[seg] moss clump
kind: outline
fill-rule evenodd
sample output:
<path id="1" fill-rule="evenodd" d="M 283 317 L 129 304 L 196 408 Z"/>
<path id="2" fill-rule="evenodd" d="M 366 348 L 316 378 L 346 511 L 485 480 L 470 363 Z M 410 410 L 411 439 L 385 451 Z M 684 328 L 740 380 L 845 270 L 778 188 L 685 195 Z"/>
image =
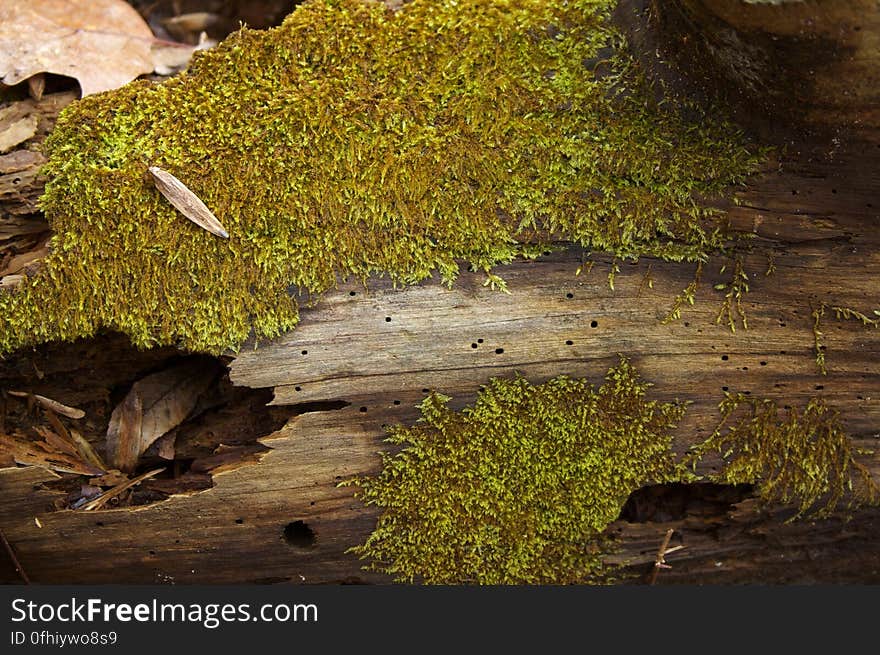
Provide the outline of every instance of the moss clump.
<path id="1" fill-rule="evenodd" d="M 653 102 L 631 61 L 618 52 L 622 40 L 607 22 L 613 0 L 416 0 L 397 12 L 362 0 L 313 0 L 300 5 L 279 28 L 263 32 L 243 30 L 194 60 L 188 73 L 160 84 L 141 82 L 82 100 L 65 110 L 48 142 L 47 186 L 42 205 L 55 232 L 45 270 L 16 293 L 0 295 L 0 353 L 27 342 L 88 336 L 101 328 L 123 331 L 139 346 L 174 343 L 192 350 L 217 351 L 240 344 L 251 331 L 268 337 L 295 326 L 298 306 L 286 293 L 291 284 L 308 295 L 319 294 L 349 276 L 387 275 L 404 285 L 437 273 L 451 283 L 463 262 L 483 271 L 524 253 L 522 244 L 562 238 L 621 256 L 654 255 L 673 260 L 699 260 L 722 243 L 713 216 L 694 201 L 742 179 L 756 164 L 735 131 L 710 119 L 689 125 L 671 108 Z M 185 221 L 154 188 L 146 169 L 153 164 L 175 175 L 207 203 L 231 234 L 229 241 L 216 238 Z"/>
<path id="2" fill-rule="evenodd" d="M 807 515 L 824 518 L 835 512 L 846 497 L 850 508 L 865 503 L 876 503 L 880 498 L 880 492 L 869 471 L 855 459 L 850 441 L 841 426 L 837 412 L 828 408 L 821 400 L 811 399 L 801 414 L 792 407 L 783 417 L 774 401 L 752 399 L 742 394 L 727 394 L 720 406 L 722 419 L 712 436 L 688 454 L 687 462 L 697 463 L 708 451 L 717 450 L 723 454 L 724 464 L 719 473 L 709 477 L 712 481 L 724 484 L 754 483 L 760 496 L 765 503 L 796 503 L 799 511 L 791 520 Z M 732 422 L 732 418 L 738 410 L 745 410 L 745 415 Z"/>
<path id="3" fill-rule="evenodd" d="M 587 582 L 602 573 L 603 528 L 617 518 L 630 492 L 646 484 L 679 478 L 669 433 L 685 412 L 683 405 L 646 400 L 648 386 L 623 359 L 597 388 L 584 381 L 560 376 L 536 387 L 524 379 L 493 379 L 480 393 L 474 405 L 458 413 L 447 407 L 448 397 L 432 394 L 421 404 L 422 418 L 415 426 L 394 428 L 388 441 L 405 446 L 397 455 L 384 455 L 384 467 L 376 477 L 354 480 L 365 503 L 384 509 L 372 534 L 355 552 L 374 561 L 370 566 L 406 581 L 420 580 L 426 583 L 534 584 Z"/>

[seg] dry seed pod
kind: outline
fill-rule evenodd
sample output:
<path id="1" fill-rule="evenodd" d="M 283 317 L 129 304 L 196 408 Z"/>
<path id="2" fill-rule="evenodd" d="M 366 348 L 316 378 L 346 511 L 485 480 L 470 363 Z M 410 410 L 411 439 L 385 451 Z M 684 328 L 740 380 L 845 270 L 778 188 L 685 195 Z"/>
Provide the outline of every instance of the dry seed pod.
<path id="1" fill-rule="evenodd" d="M 149 171 L 153 177 L 156 187 L 169 202 L 187 218 L 204 229 L 223 238 L 228 238 L 228 233 L 216 217 L 198 197 L 173 175 L 155 166 L 150 166 Z"/>

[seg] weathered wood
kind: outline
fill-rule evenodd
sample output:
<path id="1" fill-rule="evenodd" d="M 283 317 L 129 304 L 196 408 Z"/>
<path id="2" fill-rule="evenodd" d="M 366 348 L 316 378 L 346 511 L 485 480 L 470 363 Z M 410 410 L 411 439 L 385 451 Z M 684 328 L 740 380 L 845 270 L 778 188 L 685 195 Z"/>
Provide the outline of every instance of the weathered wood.
<path id="1" fill-rule="evenodd" d="M 714 426 L 723 388 L 798 406 L 818 395 L 840 410 L 857 446 L 876 447 L 880 414 L 880 331 L 826 317 L 828 376 L 817 371 L 813 349 L 811 308 L 822 302 L 852 306 L 868 312 L 879 305 L 874 281 L 880 270 L 880 236 L 875 229 L 878 181 L 869 174 L 880 161 L 880 150 L 869 146 L 822 162 L 791 158 L 748 188 L 731 211 L 732 221 L 757 235 L 746 258 L 752 289 L 745 301 L 750 329 L 733 332 L 715 322 L 722 294 L 711 287 L 725 280 L 719 259 L 707 265 L 695 307 L 686 307 L 680 321 L 661 323 L 676 293 L 691 281 L 693 267 L 648 260 L 622 265 L 612 291 L 608 285 L 609 261 L 600 257 L 591 271 L 575 275 L 583 254 L 570 248 L 534 262 L 520 262 L 498 270 L 509 284 L 510 296 L 484 287 L 482 274 L 464 273 L 451 291 L 433 281 L 397 291 L 382 281 L 344 285 L 304 312 L 301 326 L 276 341 L 244 348 L 230 368 L 237 384 L 275 388 L 275 404 L 347 401 L 345 409 L 306 413 L 263 442 L 272 449 L 259 461 L 215 476 L 215 488 L 143 508 L 94 512 L 50 511 L 55 495 L 40 486 L 54 476 L 38 469 L 0 470 L 0 522 L 31 578 L 38 582 L 302 582 L 381 581 L 384 577 L 364 571 L 347 549 L 366 538 L 376 515 L 352 497 L 353 488 L 336 488 L 340 480 L 377 469 L 385 424 L 413 420 L 424 389 L 437 389 L 454 396 L 457 407 L 469 401 L 488 377 L 520 372 L 536 382 L 561 373 L 599 379 L 619 353 L 631 358 L 660 398 L 688 400 L 693 403 L 675 438 L 678 452 L 703 438 Z M 618 523 L 612 527 L 622 547 L 613 560 L 631 562 L 631 571 L 648 573 L 666 529 L 675 528 L 673 543 L 687 546 L 668 557 L 674 569 L 661 571 L 659 582 L 880 581 L 880 512 L 862 509 L 848 524 L 837 518 L 784 525 L 779 514 L 759 512 L 751 499 L 713 516 L 691 516 L 659 523 Z M 301 548 L 284 541 L 285 525 L 302 520 L 315 533 L 314 547 Z M 880 479 L 880 455 L 868 460 L 874 475 Z M 764 276 L 771 252 L 777 271 Z"/>
<path id="2" fill-rule="evenodd" d="M 490 376 L 520 373 L 537 382 L 562 373 L 598 380 L 620 354 L 629 357 L 653 386 L 654 398 L 690 401 L 690 410 L 674 436 L 679 453 L 712 431 L 723 391 L 740 391 L 795 407 L 818 395 L 840 411 L 856 446 L 876 450 L 880 427 L 880 331 L 825 316 L 828 376 L 820 375 L 815 362 L 811 312 L 823 304 L 853 307 L 869 315 L 880 306 L 876 281 L 880 268 L 880 147 L 876 71 L 880 67 L 874 37 L 880 29 L 880 8 L 869 2 L 825 2 L 817 19 L 815 3 L 752 5 L 724 0 L 677 0 L 673 2 L 625 2 L 617 15 L 649 72 L 674 82 L 688 77 L 688 92 L 729 100 L 741 119 L 760 116 L 755 130 L 787 144 L 784 153 L 728 207 L 733 226 L 754 236 L 745 263 L 752 287 L 744 302 L 750 329 L 733 332 L 715 322 L 723 294 L 712 287 L 729 279 L 720 257 L 706 265 L 694 308 L 686 306 L 679 321 L 662 323 L 674 297 L 692 280 L 694 267 L 649 260 L 623 264 L 610 290 L 607 276 L 612 262 L 598 255 L 591 271 L 576 275 L 585 254 L 569 247 L 533 263 L 519 262 L 498 271 L 508 282 L 510 296 L 485 288 L 482 274 L 464 273 L 451 291 L 432 281 L 397 291 L 383 281 L 343 285 L 305 311 L 299 329 L 270 343 L 244 347 L 230 367 L 236 384 L 275 388 L 275 405 L 294 405 L 290 413 L 323 407 L 314 402 L 350 403 L 341 409 L 305 412 L 262 441 L 271 449 L 258 460 L 214 475 L 214 488 L 140 508 L 91 512 L 53 511 L 59 493 L 44 487 L 56 476 L 38 468 L 0 469 L 0 525 L 35 583 L 106 582 L 165 583 L 386 581 L 383 576 L 362 571 L 360 562 L 345 551 L 368 536 L 377 515 L 336 484 L 351 476 L 377 470 L 385 425 L 417 419 L 415 406 L 430 388 L 454 396 L 453 406 L 468 404 Z M 673 568 L 659 572 L 658 583 L 809 582 L 880 582 L 880 509 L 861 509 L 847 522 L 842 517 L 786 523 L 790 509 L 761 509 L 746 488 L 729 499 L 612 524 L 620 549 L 608 559 L 628 566 L 627 572 L 648 576 L 667 529 L 675 529 L 670 546 L 685 545 L 665 558 Z M 91 401 L 125 379 L 125 361 L 138 359 L 120 350 L 120 364 L 109 371 L 107 387 L 72 388 L 57 399 L 73 404 Z M 46 371 L 60 380 L 74 379 L 94 359 L 86 352 L 80 359 Z M 759 86 L 747 87 L 753 67 L 735 68 L 739 52 L 772 64 L 759 71 Z M 309 527 L 315 540 L 285 538 L 285 528 L 299 521 Z M 873 475 L 880 481 L 880 453 L 866 459 Z M 14 583 L 19 576 L 9 567 L 1 580 Z M 718 462 L 708 458 L 698 471 L 708 473 Z M 804 142 L 803 130 L 821 135 Z M 775 273 L 763 275 L 772 259 Z"/>

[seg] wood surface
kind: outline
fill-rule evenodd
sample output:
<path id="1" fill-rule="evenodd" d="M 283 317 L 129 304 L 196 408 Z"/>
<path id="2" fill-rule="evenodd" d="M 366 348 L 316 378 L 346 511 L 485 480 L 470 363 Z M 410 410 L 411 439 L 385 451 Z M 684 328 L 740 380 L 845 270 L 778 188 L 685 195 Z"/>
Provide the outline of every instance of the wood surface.
<path id="1" fill-rule="evenodd" d="M 397 290 L 384 281 L 347 282 L 303 311 L 299 328 L 270 343 L 246 344 L 229 365 L 234 384 L 274 390 L 273 404 L 292 418 L 281 429 L 260 440 L 271 449 L 258 459 L 214 476 L 214 488 L 143 507 L 86 512 L 54 509 L 60 493 L 49 488 L 56 476 L 37 467 L 0 469 L 0 525 L 33 583 L 302 583 L 387 582 L 383 575 L 365 572 L 347 549 L 363 541 L 374 525 L 377 512 L 362 505 L 339 481 L 378 470 L 386 425 L 416 420 L 418 401 L 432 388 L 453 397 L 453 406 L 468 404 L 489 377 L 519 373 L 538 383 L 560 373 L 598 381 L 621 354 L 653 385 L 652 397 L 692 403 L 674 438 L 678 453 L 703 440 L 717 425 L 717 405 L 726 389 L 800 408 L 813 396 L 838 409 L 855 446 L 880 452 L 880 331 L 853 321 L 837 321 L 829 309 L 824 320 L 827 376 L 816 368 L 811 313 L 823 304 L 851 307 L 869 315 L 880 307 L 880 176 L 880 151 L 874 98 L 878 86 L 859 83 L 854 100 L 822 104 L 837 77 L 875 75 L 878 68 L 871 39 L 858 31 L 876 35 L 877 6 L 860 3 L 862 18 L 840 33 L 841 54 L 797 100 L 810 126 L 801 130 L 781 119 L 758 132 L 777 134 L 781 146 L 762 174 L 735 193 L 739 203 L 725 205 L 734 228 L 753 236 L 741 251 L 751 288 L 744 301 L 749 327 L 731 330 L 715 321 L 725 292 L 712 288 L 730 279 L 722 256 L 705 265 L 694 307 L 685 306 L 678 321 L 663 323 L 675 297 L 693 280 L 694 266 L 657 261 L 621 262 L 611 290 L 608 279 L 612 260 L 564 244 L 537 262 L 519 262 L 497 269 L 508 285 L 510 295 L 484 287 L 484 275 L 464 272 L 451 290 L 434 280 Z M 674 529 L 670 547 L 685 546 L 669 555 L 656 583 L 880 583 L 880 508 L 865 508 L 852 515 L 788 523 L 790 508 L 761 508 L 749 488 L 682 487 L 643 489 L 611 528 L 620 548 L 608 560 L 623 564 L 633 580 L 648 580 L 667 529 Z M 4 381 L 37 361 L 46 371 L 57 370 L 57 400 L 73 403 L 110 392 L 89 382 L 99 355 L 77 346 L 54 345 L 14 355 L 5 364 Z M 796 50 L 812 43 L 827 46 L 828 31 L 792 33 L 791 5 L 751 7 L 736 20 L 726 2 L 688 0 L 669 4 L 722 20 L 745 33 L 805 38 L 788 44 Z M 116 344 L 114 365 L 101 370 L 117 384 L 125 384 L 125 367 L 147 366 L 142 357 Z M 315 541 L 290 539 L 292 524 L 308 526 Z M 657 59 L 662 54 L 647 37 L 635 44 Z M 880 453 L 864 460 L 880 482 Z M 86 383 L 82 389 L 60 387 L 79 374 Z M 719 25 L 707 19 L 693 34 L 709 33 Z M 707 457 L 699 472 L 708 474 L 719 462 Z M 655 2 L 634 3 L 668 18 Z M 7 583 L 18 580 L 11 566 L 0 572 Z M 796 84 L 803 88 L 806 73 L 797 68 Z M 759 109 L 777 112 L 779 98 Z"/>

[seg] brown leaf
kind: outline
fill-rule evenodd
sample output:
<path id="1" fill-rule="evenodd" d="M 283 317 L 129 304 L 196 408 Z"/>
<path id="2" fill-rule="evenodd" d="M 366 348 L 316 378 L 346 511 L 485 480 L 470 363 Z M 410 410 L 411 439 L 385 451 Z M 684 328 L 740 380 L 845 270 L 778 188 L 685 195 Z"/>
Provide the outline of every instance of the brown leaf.
<path id="1" fill-rule="evenodd" d="M 81 459 L 80 455 L 72 444 L 57 433 L 43 426 L 37 426 L 33 428 L 45 441 L 53 450 L 68 455 L 73 458 Z"/>
<path id="2" fill-rule="evenodd" d="M 0 0 L 0 77 L 5 84 L 14 85 L 37 74 L 46 72 L 76 78 L 79 82 L 83 96 L 120 87 L 140 75 L 153 72 L 152 46 L 159 42 L 136 10 L 122 0 Z"/>
<path id="3" fill-rule="evenodd" d="M 7 460 L 11 457 L 16 463 L 24 465 L 39 466 L 50 470 L 88 475 L 101 475 L 103 471 L 67 453 L 58 451 L 49 442 L 30 439 L 23 435 L 12 435 L 0 434 L 0 461 Z"/>
<path id="4" fill-rule="evenodd" d="M 115 408 L 112 414 L 108 428 L 106 443 L 107 453 L 110 464 L 122 471 L 129 472 L 134 470 L 138 457 L 143 451 L 142 444 L 144 440 L 143 433 L 143 404 L 135 385 L 120 405 Z"/>
<path id="5" fill-rule="evenodd" d="M 208 231 L 223 238 L 228 238 L 228 232 L 200 198 L 173 175 L 155 166 L 150 166 L 149 171 L 153 177 L 155 185 L 162 195 L 186 218 Z"/>
<path id="6" fill-rule="evenodd" d="M 70 435 L 82 459 L 103 470 L 107 468 L 100 456 L 95 452 L 91 444 L 78 432 L 74 430 L 70 430 Z"/>
<path id="7" fill-rule="evenodd" d="M 112 413 L 107 434 L 107 456 L 111 465 L 126 473 L 134 469 L 138 458 L 154 441 L 179 425 L 192 411 L 201 395 L 218 375 L 218 369 L 207 366 L 200 360 L 189 360 L 163 371 L 150 375 L 136 382 L 124 400 Z"/>

